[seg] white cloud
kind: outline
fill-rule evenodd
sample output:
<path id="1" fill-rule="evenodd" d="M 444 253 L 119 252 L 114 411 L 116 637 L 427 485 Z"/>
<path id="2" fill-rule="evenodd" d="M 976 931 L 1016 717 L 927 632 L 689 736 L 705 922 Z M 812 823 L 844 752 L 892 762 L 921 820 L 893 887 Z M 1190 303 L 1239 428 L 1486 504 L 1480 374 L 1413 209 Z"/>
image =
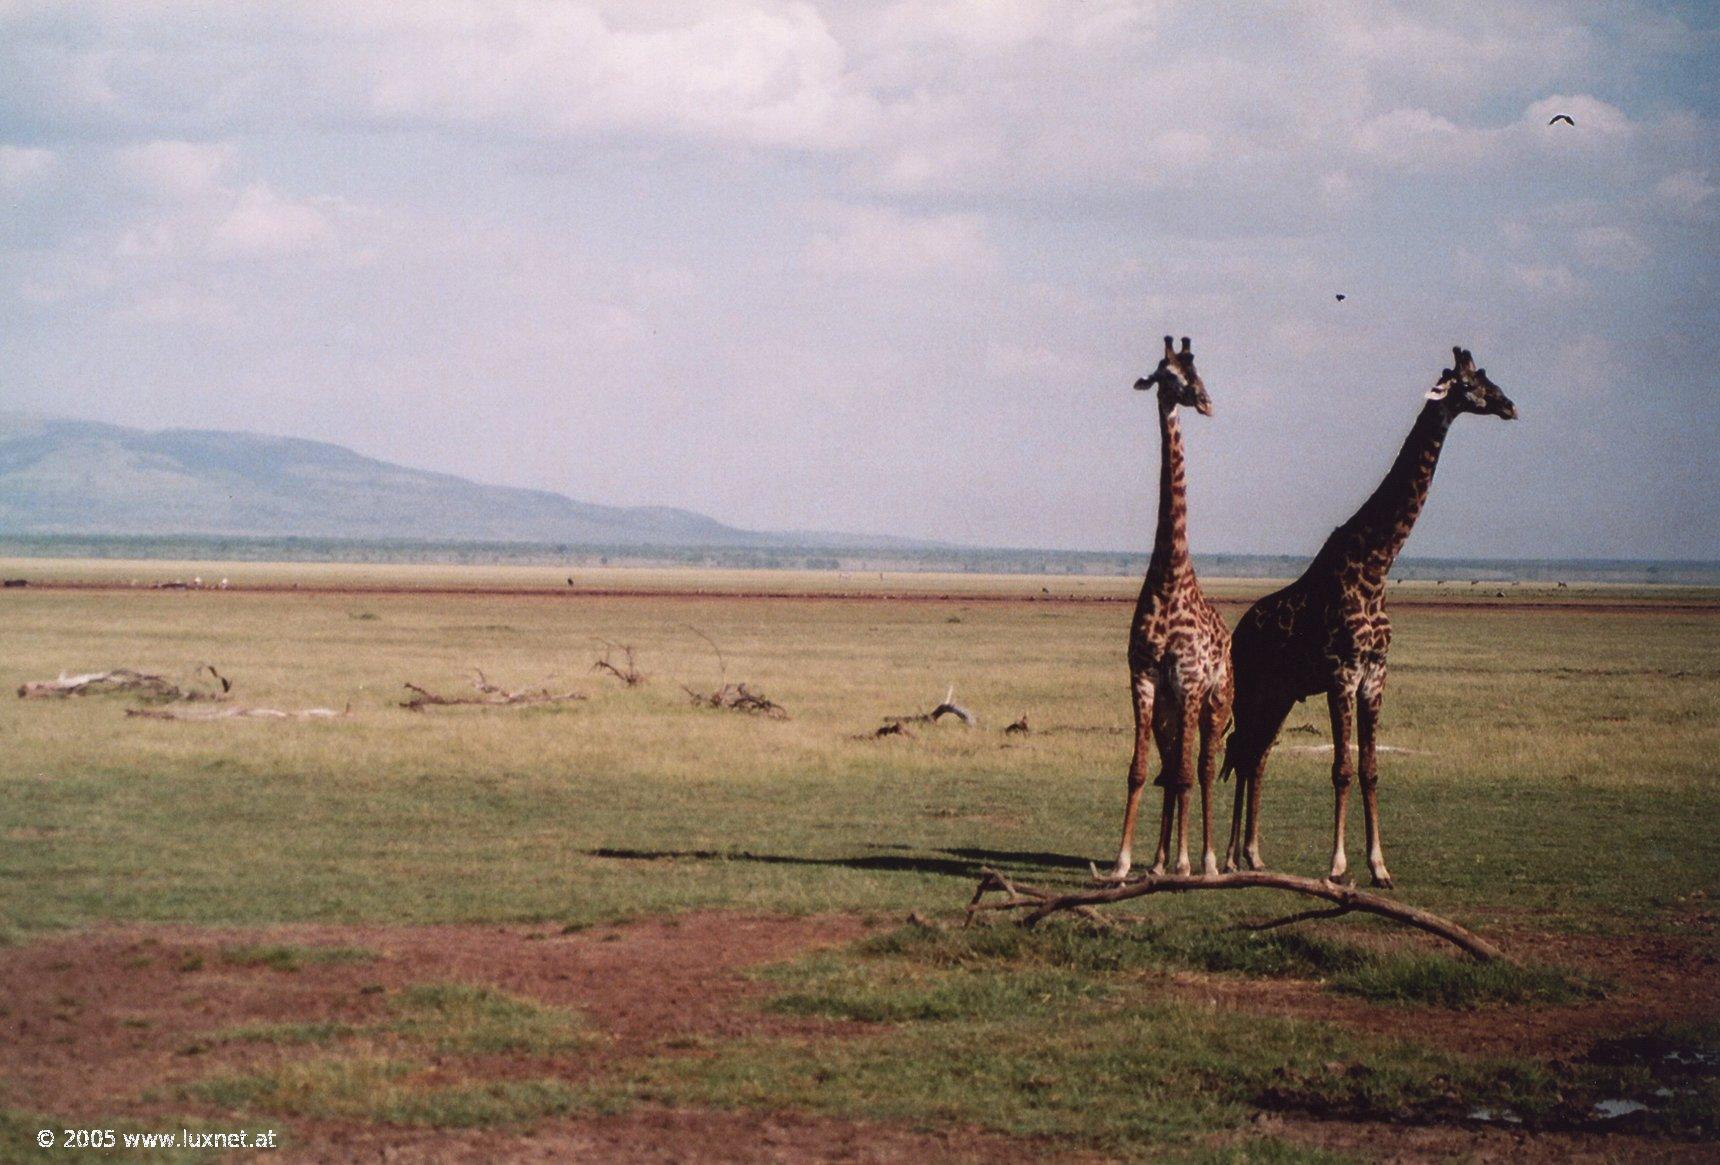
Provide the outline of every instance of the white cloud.
<path id="1" fill-rule="evenodd" d="M 123 148 L 117 155 L 118 169 L 142 189 L 153 196 L 170 199 L 184 199 L 202 196 L 217 190 L 233 176 L 238 152 L 233 144 L 225 142 L 195 142 L 179 140 L 154 140 Z"/>
<path id="2" fill-rule="evenodd" d="M 1517 281 L 1529 290 L 1546 293 L 1560 297 L 1572 297 L 1580 295 L 1589 290 L 1587 283 L 1565 264 L 1517 264 L 1511 270 Z"/>
<path id="3" fill-rule="evenodd" d="M 1597 225 L 1578 230 L 1574 242 L 1575 251 L 1588 265 L 1618 272 L 1630 272 L 1640 270 L 1648 261 L 1650 249 L 1637 234 L 1625 227 L 1617 225 Z"/>
<path id="4" fill-rule="evenodd" d="M 334 230 L 323 213 L 310 203 L 284 198 L 259 182 L 241 191 L 231 207 L 216 223 L 210 233 L 211 253 L 220 258 L 257 258 L 291 254 L 328 247 L 334 243 Z"/>
<path id="5" fill-rule="evenodd" d="M 0 192 L 17 193 L 49 184 L 59 172 L 60 164 L 58 154 L 53 150 L 36 147 L 23 147 L 0 143 Z"/>
<path id="6" fill-rule="evenodd" d="M 1717 188 L 1709 180 L 1706 172 L 1694 170 L 1682 170 L 1668 175 L 1656 184 L 1655 193 L 1659 200 L 1681 216 L 1690 219 L 1699 219 L 1710 211 Z"/>
<path id="7" fill-rule="evenodd" d="M 612 14 L 599 5 L 525 3 L 498 10 L 457 10 L 464 19 L 400 8 L 373 21 L 377 34 L 360 54 L 371 77 L 370 107 L 384 119 L 486 127 L 541 136 L 578 136 L 633 132 L 730 140 L 766 146 L 831 149 L 850 141 L 866 107 L 843 90 L 844 53 L 815 9 L 808 4 L 740 3 L 683 11 L 659 22 L 640 23 L 641 13 Z"/>
<path id="8" fill-rule="evenodd" d="M 825 276 L 895 279 L 935 276 L 940 279 L 957 279 L 993 269 L 998 259 L 981 218 L 970 214 L 916 216 L 885 208 L 828 204 L 814 211 L 813 218 L 823 224 L 807 245 L 801 259 L 807 270 Z"/>

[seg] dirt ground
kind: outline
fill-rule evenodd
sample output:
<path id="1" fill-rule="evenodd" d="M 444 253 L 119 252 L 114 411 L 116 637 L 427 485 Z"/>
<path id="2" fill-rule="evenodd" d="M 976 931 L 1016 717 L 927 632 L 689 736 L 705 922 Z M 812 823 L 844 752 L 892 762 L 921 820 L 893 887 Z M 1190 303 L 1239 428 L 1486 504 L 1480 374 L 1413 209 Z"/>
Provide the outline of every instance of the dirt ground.
<path id="1" fill-rule="evenodd" d="M 189 588 L 186 593 L 201 595 L 277 594 L 358 597 L 379 596 L 549 599 L 726 600 L 813 603 L 887 602 L 912 604 L 941 603 L 979 604 L 1130 605 L 1136 601 L 1133 594 L 1083 594 L 1045 589 L 1042 594 L 871 590 L 866 589 L 821 591 L 672 588 L 528 587 L 361 584 L 354 585 L 258 583 L 224 588 Z M 1676 598 L 1660 599 L 1621 598 L 1615 601 L 1511 596 L 1501 599 L 1455 589 L 1450 597 L 1420 593 L 1391 595 L 1393 606 L 1420 610 L 1574 614 L 1717 614 L 1720 609 L 1715 603 Z M 162 588 L 105 581 L 32 581 L 31 590 L 46 591 L 148 593 Z M 1253 600 L 1215 594 L 1213 604 L 1234 615 L 1245 610 Z M 171 594 L 185 588 L 169 588 Z"/>
<path id="2" fill-rule="evenodd" d="M 149 1122 L 188 1114 L 184 1101 L 141 1099 L 281 1051 L 209 1042 L 211 1031 L 247 1024 L 320 1021 L 375 1022 L 394 989 L 425 981 L 482 984 L 550 1004 L 576 1007 L 607 1039 L 574 1057 L 486 1057 L 489 1075 L 591 1080 L 623 1060 L 676 1053 L 703 1040 L 787 1034 L 837 1039 L 869 1028 L 863 1024 L 773 1015 L 756 1006 L 771 986 L 748 973 L 759 966 L 860 938 L 868 926 L 852 917 L 772 918 L 709 912 L 560 934 L 555 928 L 311 926 L 224 930 L 176 926 L 100 928 L 0 951 L 0 1054 L 11 1108 L 75 1116 L 67 1097 L 91 1116 Z M 936 1130 L 791 1113 L 698 1111 L 639 1106 L 620 1113 L 540 1121 L 529 1131 L 409 1129 L 294 1119 L 292 1147 L 271 1161 L 736 1161 L 815 1162 L 1092 1160 L 1037 1142 L 955 1127 Z M 1668 935 L 1619 940 L 1560 937 L 1557 955 L 1566 965 L 1603 970 L 1618 987 L 1605 1001 L 1583 1005 L 1454 1012 L 1377 1006 L 1325 992 L 1315 984 L 1182 974 L 1165 981 L 1169 990 L 1245 1011 L 1313 1018 L 1453 1048 L 1575 1058 L 1602 1035 L 1711 1011 L 1720 981 L 1714 959 Z M 1712 1147 L 1609 1134 L 1535 1133 L 1492 1127 L 1405 1127 L 1261 1115 L 1258 1131 L 1380 1160 L 1711 1160 Z M 372 960 L 305 964 L 296 971 L 232 965 L 221 957 L 223 947 L 362 947 L 381 956 Z"/>

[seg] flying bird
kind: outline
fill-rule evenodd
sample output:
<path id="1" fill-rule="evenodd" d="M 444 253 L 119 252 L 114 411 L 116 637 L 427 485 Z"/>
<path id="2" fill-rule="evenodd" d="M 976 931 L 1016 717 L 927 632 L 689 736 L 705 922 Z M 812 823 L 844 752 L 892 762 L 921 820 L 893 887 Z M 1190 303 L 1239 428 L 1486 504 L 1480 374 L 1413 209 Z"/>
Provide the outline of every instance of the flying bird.
<path id="1" fill-rule="evenodd" d="M 1347 298 L 1345 294 L 1339 293 L 1335 297 L 1336 301 L 1343 302 Z"/>
<path id="2" fill-rule="evenodd" d="M 1564 114 L 1559 114 L 1552 117 L 1547 124 L 1550 126 L 1558 123 L 1563 122 L 1574 127 L 1576 122 L 1568 115 Z"/>

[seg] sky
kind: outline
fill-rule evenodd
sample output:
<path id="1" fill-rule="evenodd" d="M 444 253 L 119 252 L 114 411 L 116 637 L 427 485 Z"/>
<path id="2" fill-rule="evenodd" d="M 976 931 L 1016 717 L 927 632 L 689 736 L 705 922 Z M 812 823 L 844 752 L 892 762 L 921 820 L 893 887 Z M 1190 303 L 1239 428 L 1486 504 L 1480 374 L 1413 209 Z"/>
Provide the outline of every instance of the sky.
<path id="1" fill-rule="evenodd" d="M 1459 418 L 1408 554 L 1720 559 L 1720 304 L 1716 304 L 1720 18 L 1704 4 L 1493 2 L 1485 3 L 929 0 L 912 3 L 201 3 L 0 1 L 0 406 L 140 426 L 237 429 L 334 441 L 378 458 L 605 503 L 682 505 L 744 528 L 888 533 L 984 545 L 1136 550 L 1151 547 L 1158 475 L 1157 412 L 1131 383 L 1156 365 L 1164 332 L 1190 336 L 1215 414 L 1184 417 L 1194 551 L 1310 554 L 1374 487 L 1458 343 L 1517 403 L 1520 419 Z"/>

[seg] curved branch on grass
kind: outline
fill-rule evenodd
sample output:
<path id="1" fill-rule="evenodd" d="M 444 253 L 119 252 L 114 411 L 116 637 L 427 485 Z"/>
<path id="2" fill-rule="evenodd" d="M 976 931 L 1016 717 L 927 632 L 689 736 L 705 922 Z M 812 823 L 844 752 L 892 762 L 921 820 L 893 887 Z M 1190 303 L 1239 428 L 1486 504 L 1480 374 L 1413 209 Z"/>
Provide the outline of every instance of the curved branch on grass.
<path id="1" fill-rule="evenodd" d="M 1213 876 L 1177 875 L 1148 876 L 1121 884 L 1059 894 L 1042 888 L 1015 883 L 997 871 L 987 868 L 967 908 L 968 923 L 982 910 L 1025 910 L 1020 924 L 1030 927 L 1052 914 L 1063 911 L 1090 913 L 1095 907 L 1157 893 L 1178 893 L 1204 890 L 1273 889 L 1306 895 L 1333 903 L 1337 910 L 1308 912 L 1283 921 L 1297 921 L 1352 912 L 1370 913 L 1428 933 L 1454 944 L 1480 961 L 1517 964 L 1499 948 L 1448 919 L 1377 895 L 1327 881 L 1267 871 L 1246 871 Z M 987 893 L 999 892 L 1005 897 L 995 901 L 984 900 Z"/>
<path id="2" fill-rule="evenodd" d="M 415 695 L 398 706 L 419 713 L 427 706 L 482 706 L 486 707 L 528 705 L 584 700 L 587 696 L 580 692 L 551 693 L 547 688 L 516 691 L 509 691 L 489 682 L 480 669 L 474 669 L 473 687 L 480 695 L 473 697 L 452 697 L 439 694 L 407 681 L 403 686 Z"/>

